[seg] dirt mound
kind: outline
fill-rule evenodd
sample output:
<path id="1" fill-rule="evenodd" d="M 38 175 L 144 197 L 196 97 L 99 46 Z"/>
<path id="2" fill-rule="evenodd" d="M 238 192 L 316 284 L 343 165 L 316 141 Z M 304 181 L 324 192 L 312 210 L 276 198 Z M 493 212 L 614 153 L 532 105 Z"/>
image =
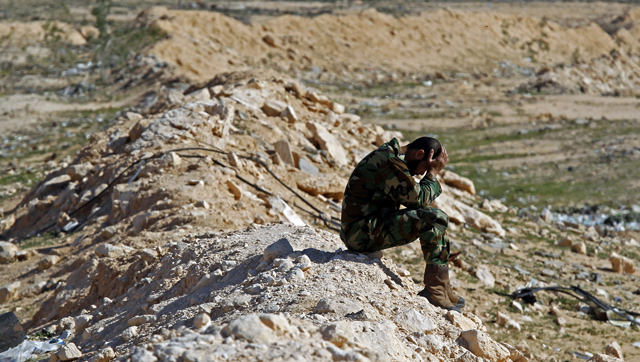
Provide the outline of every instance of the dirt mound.
<path id="1" fill-rule="evenodd" d="M 388 72 L 403 72 L 426 73 L 442 70 L 468 70 L 491 73 L 504 59 L 521 66 L 530 66 L 532 61 L 544 64 L 569 63 L 576 51 L 588 59 L 606 54 L 617 46 L 612 38 L 595 24 L 580 28 L 565 28 L 556 23 L 532 17 L 486 12 L 470 12 L 446 10 L 397 18 L 370 10 L 354 15 L 339 16 L 323 15 L 313 18 L 290 16 L 279 17 L 260 24 L 246 25 L 217 13 L 194 11 L 170 11 L 164 8 L 153 8 L 139 15 L 138 21 L 144 25 L 157 27 L 168 33 L 169 38 L 156 44 L 149 52 L 170 63 L 178 66 L 178 72 L 193 78 L 210 77 L 222 71 L 261 67 L 266 67 L 291 72 L 324 69 L 349 78 L 349 71 L 378 69 Z"/>

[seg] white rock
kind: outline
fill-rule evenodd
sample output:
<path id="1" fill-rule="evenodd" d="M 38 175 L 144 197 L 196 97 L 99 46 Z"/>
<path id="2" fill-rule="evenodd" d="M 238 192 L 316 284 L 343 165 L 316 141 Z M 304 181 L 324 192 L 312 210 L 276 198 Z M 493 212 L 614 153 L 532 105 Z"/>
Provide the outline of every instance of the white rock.
<path id="1" fill-rule="evenodd" d="M 69 361 L 77 359 L 83 356 L 83 355 L 74 343 L 69 343 L 67 344 L 62 346 L 60 349 L 56 354 L 60 361 Z"/>
<path id="2" fill-rule="evenodd" d="M 493 288 L 495 284 L 495 278 L 492 274 L 489 269 L 483 266 L 479 266 L 475 271 L 475 276 L 488 288 Z"/>
<path id="3" fill-rule="evenodd" d="M 280 116 L 287 107 L 287 104 L 283 102 L 276 100 L 266 100 L 262 108 L 266 115 L 272 117 Z"/>
<path id="4" fill-rule="evenodd" d="M 284 257 L 294 252 L 293 248 L 289 242 L 286 238 L 282 238 L 265 248 L 263 255 L 265 261 L 269 262 L 277 258 Z"/>
<path id="5" fill-rule="evenodd" d="M 415 309 L 411 308 L 403 311 L 397 314 L 394 320 L 399 327 L 404 329 L 409 332 L 426 332 L 431 331 L 436 328 L 433 322 L 428 318 Z"/>
<path id="6" fill-rule="evenodd" d="M 354 334 L 353 330 L 348 322 L 343 321 L 334 323 L 321 327 L 320 329 L 323 339 L 324 339 L 332 343 L 338 347 L 341 347 L 350 340 L 353 340 Z"/>
<path id="7" fill-rule="evenodd" d="M 18 288 L 20 287 L 21 283 L 20 281 L 16 281 L 8 284 L 6 284 L 0 287 L 0 304 L 3 303 L 10 301 L 12 299 L 17 296 Z"/>
<path id="8" fill-rule="evenodd" d="M 158 318 L 154 315 L 139 315 L 134 317 L 133 317 L 128 320 L 128 325 L 131 326 L 138 326 L 142 325 L 146 323 L 155 322 Z"/>
<path id="9" fill-rule="evenodd" d="M 343 166 L 349 163 L 346 150 L 343 147 L 341 142 L 323 126 L 315 122 L 307 122 L 307 127 L 311 132 L 315 141 L 319 146 L 319 147 L 327 152 L 339 166 Z"/>
<path id="10" fill-rule="evenodd" d="M 43 271 L 52 267 L 57 264 L 60 260 L 60 257 L 56 255 L 49 255 L 45 257 L 39 262 L 38 263 L 38 268 L 42 271 Z"/>
<path id="11" fill-rule="evenodd" d="M 122 247 L 114 245 L 107 243 L 106 243 L 99 246 L 95 249 L 95 253 L 100 257 L 104 257 L 115 258 L 125 253 L 125 251 Z"/>
<path id="12" fill-rule="evenodd" d="M 194 328 L 199 329 L 205 328 L 208 327 L 211 323 L 211 319 L 209 315 L 205 313 L 199 313 L 194 319 Z"/>
<path id="13" fill-rule="evenodd" d="M 576 253 L 584 255 L 586 255 L 587 250 L 584 242 L 579 242 L 581 243 L 576 243 L 571 245 L 571 250 Z"/>
<path id="14" fill-rule="evenodd" d="M 231 322 L 222 329 L 221 334 L 224 336 L 233 336 L 236 338 L 241 338 L 251 343 L 271 343 L 276 341 L 276 336 L 271 328 L 267 327 L 256 314 L 250 314 L 241 317 Z"/>
<path id="15" fill-rule="evenodd" d="M 478 330 L 474 329 L 461 332 L 460 337 L 467 343 L 468 347 L 467 347 L 475 356 L 487 359 L 493 361 L 502 361 L 506 359 L 511 355 L 508 349 L 500 345 L 494 341 L 486 334 Z"/>
<path id="16" fill-rule="evenodd" d="M 13 261 L 18 251 L 18 247 L 15 244 L 7 242 L 0 242 L 0 263 L 7 263 Z"/>
<path id="17" fill-rule="evenodd" d="M 76 334 L 78 334 L 88 327 L 93 318 L 93 315 L 89 314 L 83 314 L 78 316 L 77 315 L 74 319 L 75 325 L 75 330 Z"/>
<path id="18" fill-rule="evenodd" d="M 448 184 L 457 188 L 468 192 L 472 195 L 475 195 L 476 192 L 474 184 L 470 179 L 461 176 L 451 171 L 447 170 L 442 175 L 442 179 Z M 487 211 L 493 211 L 493 207 L 489 210 Z M 505 212 L 507 207 L 504 207 Z M 484 203 L 483 204 L 483 208 L 485 208 Z M 499 200 L 494 200 L 499 202 Z M 488 202 L 490 201 L 484 200 Z"/>
<path id="19" fill-rule="evenodd" d="M 72 181 L 78 181 L 89 175 L 93 166 L 90 162 L 85 162 L 85 163 L 73 165 L 67 168 L 67 173 L 70 177 Z"/>
<path id="20" fill-rule="evenodd" d="M 138 327 L 136 326 L 130 326 L 122 332 L 121 336 L 124 340 L 128 342 L 134 339 L 138 336 Z"/>
<path id="21" fill-rule="evenodd" d="M 618 343 L 617 341 L 613 341 L 607 345 L 606 348 L 606 354 L 620 359 L 624 361 L 624 359 L 621 347 Z"/>
<path id="22" fill-rule="evenodd" d="M 616 253 L 612 252 L 609 259 L 612 265 L 613 271 L 617 273 L 625 273 L 632 274 L 636 271 L 632 260 Z"/>

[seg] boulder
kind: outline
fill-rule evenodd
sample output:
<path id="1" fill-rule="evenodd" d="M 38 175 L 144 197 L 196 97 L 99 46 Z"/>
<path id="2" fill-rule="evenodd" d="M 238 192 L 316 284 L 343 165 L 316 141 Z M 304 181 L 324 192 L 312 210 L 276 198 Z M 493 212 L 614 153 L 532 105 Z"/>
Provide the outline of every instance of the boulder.
<path id="1" fill-rule="evenodd" d="M 278 336 L 282 336 L 286 334 L 297 334 L 297 330 L 291 326 L 289 322 L 285 316 L 280 314 L 260 314 L 259 317 L 262 322 L 267 326 L 273 330 Z"/>
<path id="2" fill-rule="evenodd" d="M 198 90 L 197 90 L 185 95 L 185 101 L 188 102 L 206 101 L 211 99 L 211 94 L 208 88 L 203 88 Z"/>
<path id="3" fill-rule="evenodd" d="M 15 244 L 7 242 L 0 242 L 0 263 L 7 263 L 13 261 L 18 251 L 18 247 Z"/>
<path id="4" fill-rule="evenodd" d="M 632 260 L 616 253 L 612 252 L 609 259 L 612 265 L 613 271 L 617 273 L 625 273 L 632 274 L 636 271 Z"/>
<path id="5" fill-rule="evenodd" d="M 294 123 L 298 121 L 298 117 L 295 112 L 295 111 L 292 106 L 288 106 L 281 112 L 280 116 L 284 118 L 291 123 Z"/>
<path id="6" fill-rule="evenodd" d="M 508 349 L 492 340 L 488 335 L 476 329 L 464 331 L 460 334 L 460 338 L 466 342 L 464 346 L 476 356 L 493 361 L 504 361 L 508 359 L 511 354 Z"/>
<path id="7" fill-rule="evenodd" d="M 557 241 L 555 244 L 557 246 L 565 247 L 569 247 L 573 245 L 573 241 L 569 238 L 567 237 Z"/>
<path id="8" fill-rule="evenodd" d="M 452 171 L 447 170 L 442 174 L 442 178 L 447 184 L 457 188 L 468 192 L 472 195 L 475 195 L 476 191 L 473 181 L 465 177 L 460 176 Z"/>
<path id="9" fill-rule="evenodd" d="M 199 329 L 205 328 L 209 326 L 211 322 L 211 318 L 208 314 L 204 313 L 199 313 L 194 319 L 194 328 Z"/>
<path id="10" fill-rule="evenodd" d="M 353 340 L 354 336 L 354 333 L 349 322 L 341 321 L 342 322 L 333 323 L 321 327 L 320 329 L 323 339 L 328 341 L 332 343 L 338 347 L 344 346 L 349 340 Z"/>
<path id="11" fill-rule="evenodd" d="M 71 180 L 71 176 L 64 174 L 53 178 L 45 182 L 41 185 L 35 195 L 45 195 L 50 193 L 55 190 L 62 188 L 68 184 Z"/>
<path id="12" fill-rule="evenodd" d="M 237 339 L 241 338 L 251 343 L 264 343 L 268 344 L 277 341 L 276 336 L 271 328 L 267 327 L 261 320 L 257 314 L 250 314 L 241 317 L 229 323 L 222 329 L 221 334 L 226 337 L 233 336 Z"/>
<path id="13" fill-rule="evenodd" d="M 0 233 L 2 233 L 12 227 L 15 223 L 15 216 L 16 215 L 12 214 L 7 217 L 7 218 L 0 221 Z M 1 259 L 1 255 L 0 257 Z"/>
<path id="14" fill-rule="evenodd" d="M 339 166 L 344 166 L 349 163 L 346 150 L 343 147 L 340 141 L 323 126 L 315 122 L 307 122 L 307 128 L 311 131 L 313 139 L 320 149 L 325 150 Z"/>
<path id="15" fill-rule="evenodd" d="M 99 246 L 95 249 L 95 253 L 100 257 L 105 257 L 114 258 L 124 254 L 125 250 L 122 248 L 118 246 L 107 243 L 106 243 Z"/>

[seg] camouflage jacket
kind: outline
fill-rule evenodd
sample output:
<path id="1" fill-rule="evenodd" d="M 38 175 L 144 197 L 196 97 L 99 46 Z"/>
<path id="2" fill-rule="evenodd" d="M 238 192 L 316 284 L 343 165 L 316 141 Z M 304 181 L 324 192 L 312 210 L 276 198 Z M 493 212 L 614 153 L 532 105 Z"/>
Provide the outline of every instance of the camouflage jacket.
<path id="1" fill-rule="evenodd" d="M 429 174 L 418 183 L 414 179 L 410 174 L 398 141 L 394 138 L 369 154 L 359 162 L 349 179 L 345 191 L 342 207 L 341 239 L 347 244 L 366 243 L 365 239 L 371 236 L 379 218 L 383 218 L 385 213 L 391 211 L 397 211 L 402 204 L 407 208 L 413 209 L 426 207 L 441 194 L 441 188 L 437 180 Z"/>

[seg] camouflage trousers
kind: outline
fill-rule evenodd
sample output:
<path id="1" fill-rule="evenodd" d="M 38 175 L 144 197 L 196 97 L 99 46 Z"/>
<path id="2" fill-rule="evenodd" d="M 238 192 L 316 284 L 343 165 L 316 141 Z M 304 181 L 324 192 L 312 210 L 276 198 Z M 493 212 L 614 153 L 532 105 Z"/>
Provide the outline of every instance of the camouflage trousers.
<path id="1" fill-rule="evenodd" d="M 436 265 L 447 265 L 450 252 L 450 246 L 446 231 L 449 219 L 446 213 L 442 210 L 430 207 L 418 209 L 406 209 L 381 212 L 378 216 L 365 221 L 363 227 L 350 234 L 346 241 L 347 247 L 351 250 L 363 252 L 372 252 L 410 243 L 419 238 L 424 258 L 427 264 Z"/>

